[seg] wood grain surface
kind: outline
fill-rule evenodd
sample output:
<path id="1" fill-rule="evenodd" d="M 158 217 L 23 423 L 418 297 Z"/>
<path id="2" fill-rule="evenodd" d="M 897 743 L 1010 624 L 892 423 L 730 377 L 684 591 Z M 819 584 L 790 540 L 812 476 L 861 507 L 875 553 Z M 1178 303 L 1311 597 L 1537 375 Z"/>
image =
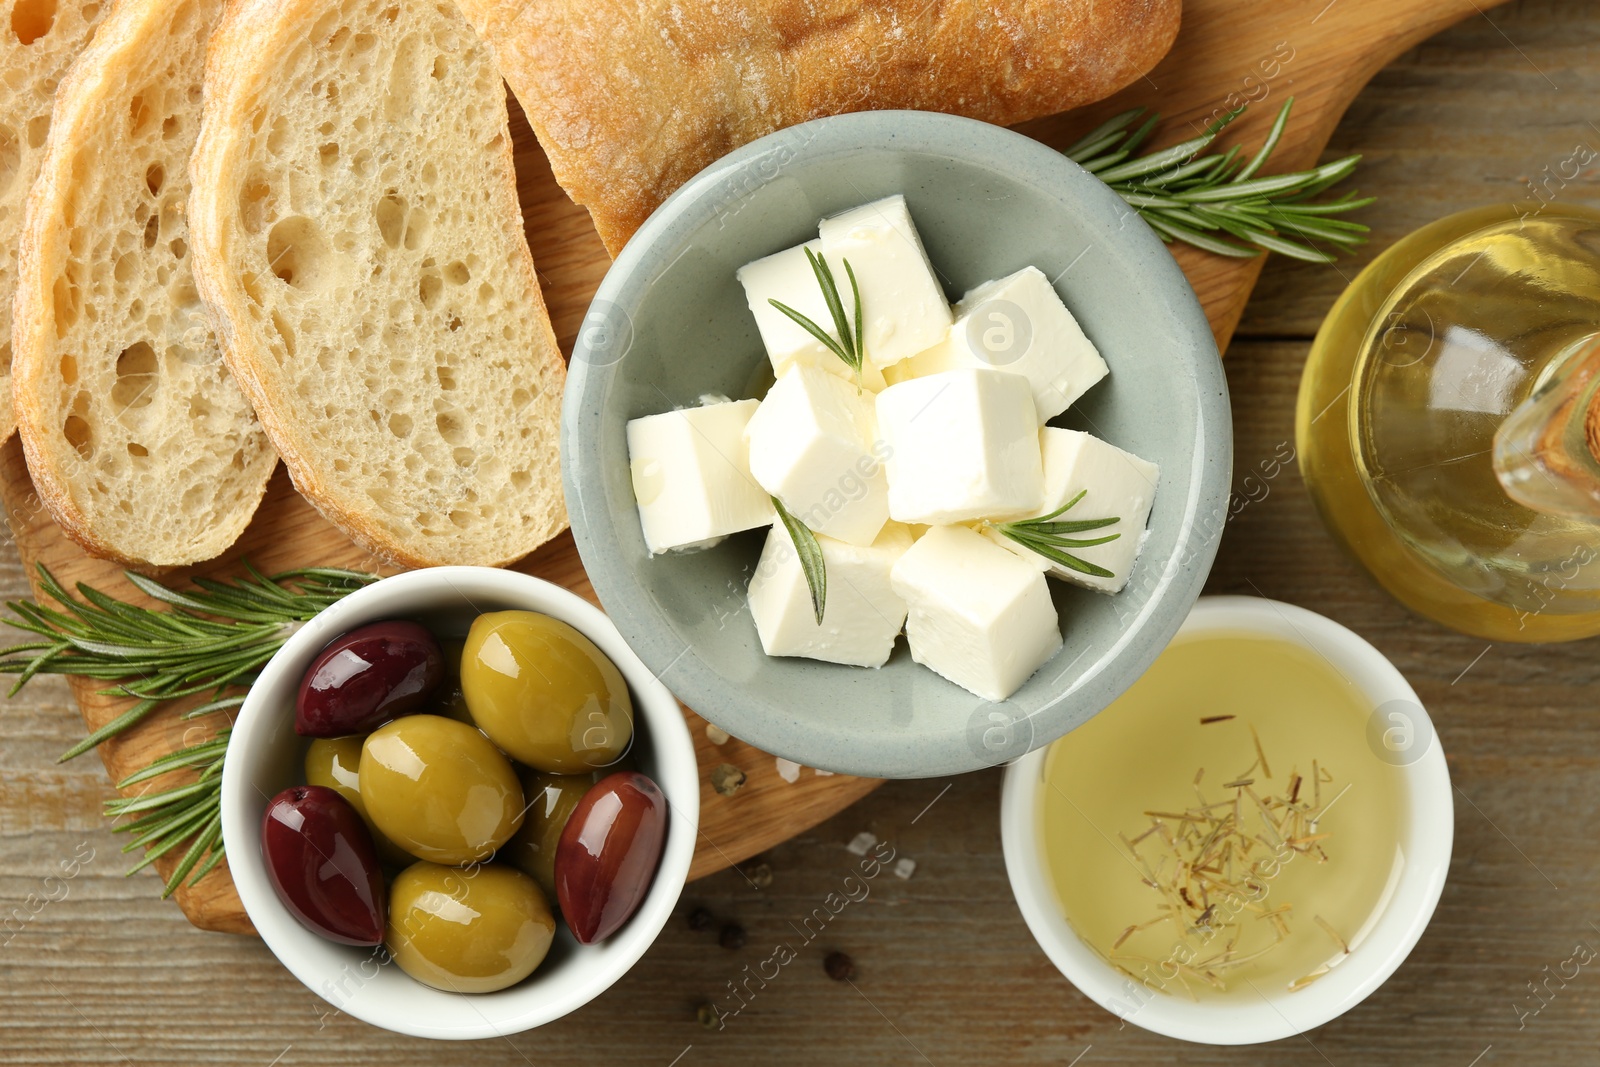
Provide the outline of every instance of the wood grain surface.
<path id="1" fill-rule="evenodd" d="M 1311 607 L 1354 629 L 1394 658 L 1434 715 L 1458 792 L 1455 855 L 1440 909 L 1411 958 L 1381 990 L 1343 1018 L 1297 1039 L 1244 1050 L 1183 1046 L 1117 1023 L 1062 980 L 1031 940 L 1010 897 L 996 835 L 999 773 L 886 785 L 848 810 L 745 864 L 690 885 L 670 926 L 629 977 L 582 1011 L 536 1032 L 455 1047 L 396 1037 L 339 1015 L 279 967 L 259 941 L 202 934 L 158 898 L 154 875 L 122 879 L 126 861 L 98 811 L 111 792 L 102 769 L 86 759 L 57 767 L 53 757 L 83 734 L 64 682 L 42 678 L 0 713 L 0 1063 L 485 1064 L 589 1065 L 1056 1064 L 1418 1065 L 1593 1064 L 1600 1044 L 1600 976 L 1552 977 L 1580 944 L 1600 951 L 1600 849 L 1587 829 L 1600 817 L 1600 664 L 1593 641 L 1553 647 L 1492 647 L 1406 613 L 1334 547 L 1291 465 L 1267 479 L 1264 466 L 1293 444 L 1293 402 L 1310 337 L 1342 286 L 1375 253 L 1424 221 L 1487 202 L 1536 206 L 1549 197 L 1600 208 L 1600 167 L 1563 167 L 1579 150 L 1600 151 L 1600 7 L 1584 0 L 1527 0 L 1471 16 L 1386 66 L 1354 102 L 1323 157 L 1363 152 L 1359 186 L 1381 198 L 1362 218 L 1375 228 L 1371 247 L 1331 268 L 1270 260 L 1226 358 L 1237 433 L 1236 491 L 1248 502 L 1229 526 L 1207 591 L 1270 596 Z M 885 873 L 808 944 L 793 929 L 838 888 L 855 860 L 843 846 L 866 830 L 918 864 L 907 881 Z M 1299 47 L 1263 100 L 1264 110 L 1299 88 L 1299 67 L 1322 61 L 1299 33 L 1326 3 L 1278 2 L 1273 40 Z M 799 955 L 718 1032 L 696 1025 L 697 1005 L 739 1006 L 729 991 L 785 940 Z M 0 594 L 26 595 L 23 573 L 13 552 L 0 550 Z M 855 958 L 853 985 L 828 979 L 821 960 L 836 949 Z M 746 931 L 743 949 L 718 948 L 718 928 L 727 921 Z M 711 931 L 691 932 L 685 918 L 697 906 L 717 916 Z M 1217 106 L 1253 68 L 1242 61 L 1216 93 Z M 548 287 L 557 257 L 534 246 Z"/>
<path id="2" fill-rule="evenodd" d="M 1062 148 L 1102 118 L 1134 106 L 1155 106 L 1168 116 L 1166 140 L 1180 140 L 1242 101 L 1260 104 L 1254 123 L 1239 123 L 1240 136 L 1261 138 L 1277 96 L 1296 95 L 1296 110 L 1273 163 L 1278 169 L 1310 165 L 1350 100 L 1373 71 L 1412 42 L 1461 17 L 1473 0 L 1337 0 L 1327 4 L 1270 0 L 1190 0 L 1177 44 L 1158 67 L 1123 93 L 1095 107 L 1029 124 L 1026 130 L 1044 142 Z M 719 796 L 709 786 L 709 773 L 730 756 L 706 740 L 701 722 L 694 721 L 702 773 L 702 832 L 693 873 L 714 871 L 816 823 L 872 789 L 874 782 L 807 774 L 792 785 L 777 777 L 775 761 L 754 750 L 739 749 L 750 783 L 736 799 Z M 609 261 L 585 211 L 572 204 L 552 179 L 548 162 L 513 102 L 513 138 L 526 228 L 556 331 L 566 353 Z M 385 570 L 294 493 L 280 467 L 255 520 L 233 548 L 219 559 L 167 575 L 172 579 L 236 574 L 241 558 L 269 571 L 316 564 Z M 0 451 L 0 490 L 30 579 L 36 564 L 45 564 L 69 589 L 81 581 L 117 595 L 133 595 L 115 565 L 88 557 L 49 521 L 29 480 L 15 439 Z M 1225 348 L 1264 260 L 1215 257 L 1183 246 L 1175 251 Z M 161 712 L 99 751 L 113 783 L 146 766 L 152 759 L 203 738 L 214 723 L 182 722 L 176 709 Z M 180 889 L 177 903 L 197 926 L 215 931 L 250 932 L 225 864 L 199 884 Z M 517 567 L 594 598 L 569 535 L 534 553 Z M 124 712 L 132 701 L 104 695 L 99 687 L 73 683 L 87 726 L 95 729 Z M 156 862 L 165 877 L 182 856 L 179 849 Z"/>

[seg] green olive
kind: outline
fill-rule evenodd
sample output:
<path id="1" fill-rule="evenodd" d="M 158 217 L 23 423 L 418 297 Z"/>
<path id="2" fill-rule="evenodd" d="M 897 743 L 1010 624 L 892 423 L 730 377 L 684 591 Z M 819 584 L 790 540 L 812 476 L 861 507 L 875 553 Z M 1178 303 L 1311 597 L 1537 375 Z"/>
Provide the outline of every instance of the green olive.
<path id="1" fill-rule="evenodd" d="M 307 749 L 304 768 L 307 784 L 331 788 L 350 802 L 371 832 L 381 860 L 387 866 L 404 866 L 413 862 L 415 858 L 397 846 L 376 827 L 368 813 L 360 791 L 359 771 L 364 738 L 359 735 L 312 740 Z"/>
<path id="2" fill-rule="evenodd" d="M 432 715 L 412 715 L 397 719 L 370 734 L 364 743 L 360 764 L 360 790 L 367 812 L 377 827 L 395 843 L 418 858 L 450 865 L 485 860 L 521 826 L 523 806 L 522 790 L 509 760 L 473 726 Z"/>
<path id="3" fill-rule="evenodd" d="M 491 864 L 463 870 L 419 861 L 394 878 L 389 899 L 386 946 L 404 973 L 427 985 L 450 992 L 483 993 L 508 988 L 531 974 L 544 959 L 552 942 L 556 923 L 546 899 L 534 880 L 520 871 Z"/>
<path id="4" fill-rule="evenodd" d="M 528 808 L 523 825 L 505 846 L 500 855 L 536 880 L 548 898 L 555 899 L 554 857 L 564 827 L 583 796 L 595 783 L 595 774 L 560 775 L 528 770 L 521 775 Z"/>
<path id="5" fill-rule="evenodd" d="M 304 769 L 308 784 L 324 786 L 335 790 L 364 814 L 359 788 L 359 764 L 364 737 L 360 736 L 341 737 L 312 740 L 306 752 Z"/>
<path id="6" fill-rule="evenodd" d="M 506 611 L 480 615 L 472 624 L 462 656 L 461 682 L 474 721 L 490 739 L 513 758 L 536 769 L 559 774 L 582 773 L 610 765 L 626 752 L 632 739 L 633 710 L 627 686 L 618 668 L 586 637 L 568 624 L 542 614 L 525 611 Z"/>

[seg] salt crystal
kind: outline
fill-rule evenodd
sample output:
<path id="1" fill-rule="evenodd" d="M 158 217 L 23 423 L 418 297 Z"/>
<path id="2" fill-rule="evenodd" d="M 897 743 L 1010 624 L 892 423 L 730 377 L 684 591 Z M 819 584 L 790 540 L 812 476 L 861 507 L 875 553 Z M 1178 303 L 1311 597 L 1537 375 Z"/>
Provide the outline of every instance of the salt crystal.
<path id="1" fill-rule="evenodd" d="M 782 779 L 789 783 L 797 782 L 801 768 L 801 765 L 793 761 L 779 757 L 775 761 L 777 772 Z"/>
<path id="2" fill-rule="evenodd" d="M 875 835 L 869 832 L 861 831 L 847 844 L 847 850 L 856 856 L 864 856 L 878 840 Z"/>
<path id="3" fill-rule="evenodd" d="M 814 774 L 819 777 L 834 776 L 835 772 L 829 771 L 818 768 L 814 770 Z"/>
<path id="4" fill-rule="evenodd" d="M 711 723 L 707 723 L 705 729 L 706 736 L 715 746 L 721 746 L 730 740 L 730 735 L 726 732 Z"/>
<path id="5" fill-rule="evenodd" d="M 910 878 L 916 869 L 916 862 L 908 857 L 902 857 L 895 864 L 893 868 L 893 873 L 898 877 L 904 880 Z"/>

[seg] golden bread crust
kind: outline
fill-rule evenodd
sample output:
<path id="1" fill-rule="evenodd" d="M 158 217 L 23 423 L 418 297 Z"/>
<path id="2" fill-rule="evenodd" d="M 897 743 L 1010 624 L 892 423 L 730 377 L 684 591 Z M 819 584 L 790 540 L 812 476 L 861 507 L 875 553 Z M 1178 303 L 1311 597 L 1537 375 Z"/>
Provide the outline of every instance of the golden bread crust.
<path id="1" fill-rule="evenodd" d="M 776 130 L 817 117 L 874 108 L 946 111 L 1006 126 L 1101 100 L 1145 73 L 1168 51 L 1179 27 L 1181 0 L 746 0 L 461 0 L 460 6 L 488 42 L 550 159 L 555 176 L 576 202 L 586 207 L 613 256 L 650 213 L 676 188 L 726 152 Z"/>

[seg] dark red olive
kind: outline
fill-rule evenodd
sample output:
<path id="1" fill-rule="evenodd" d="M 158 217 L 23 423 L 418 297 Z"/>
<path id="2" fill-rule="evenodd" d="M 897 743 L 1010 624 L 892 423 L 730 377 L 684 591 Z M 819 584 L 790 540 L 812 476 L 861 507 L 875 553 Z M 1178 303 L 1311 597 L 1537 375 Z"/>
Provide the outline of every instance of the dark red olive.
<path id="1" fill-rule="evenodd" d="M 283 790 L 267 806 L 262 823 L 262 849 L 268 875 L 280 899 L 303 925 L 329 939 L 351 945 L 377 945 L 383 941 L 386 917 L 386 894 L 376 847 L 366 824 L 353 806 L 331 788 L 302 785 Z"/>
<path id="2" fill-rule="evenodd" d="M 325 738 L 367 733 L 395 718 L 421 708 L 444 677 L 444 660 L 438 640 L 425 628 L 413 622 L 387 621 L 363 626 L 331 642 L 313 662 L 303 678 L 297 697 L 295 727 L 300 736 Z"/>
<path id="3" fill-rule="evenodd" d="M 579 943 L 590 944 L 608 937 L 626 922 L 646 896 L 661 856 L 666 834 L 668 805 L 663 792 L 649 777 L 635 772 L 618 772 L 604 778 L 585 794 L 566 824 L 557 847 L 554 873 L 560 909 Z"/>

